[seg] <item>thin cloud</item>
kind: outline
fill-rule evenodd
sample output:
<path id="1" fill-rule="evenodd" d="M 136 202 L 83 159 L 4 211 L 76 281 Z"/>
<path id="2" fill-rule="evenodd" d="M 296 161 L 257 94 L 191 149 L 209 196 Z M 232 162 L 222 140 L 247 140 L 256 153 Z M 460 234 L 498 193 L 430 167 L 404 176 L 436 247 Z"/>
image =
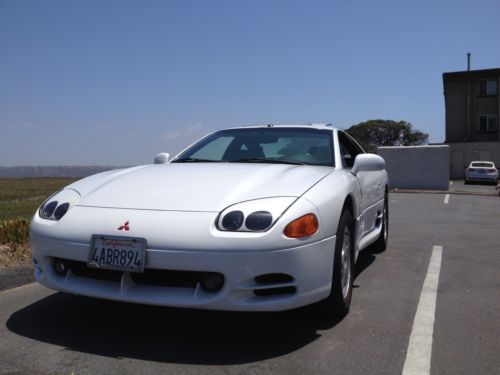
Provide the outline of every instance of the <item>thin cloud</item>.
<path id="1" fill-rule="evenodd" d="M 181 129 L 176 129 L 169 132 L 165 133 L 162 135 L 162 139 L 172 141 L 170 140 L 175 140 L 180 138 L 187 137 L 191 136 L 200 132 L 203 130 L 203 125 L 202 123 L 198 123 L 191 126 L 188 126 Z"/>
<path id="2" fill-rule="evenodd" d="M 138 132 L 137 131 L 136 129 L 131 129 L 124 131 L 121 135 L 121 139 L 125 140 L 129 140 L 134 138 L 136 137 Z"/>

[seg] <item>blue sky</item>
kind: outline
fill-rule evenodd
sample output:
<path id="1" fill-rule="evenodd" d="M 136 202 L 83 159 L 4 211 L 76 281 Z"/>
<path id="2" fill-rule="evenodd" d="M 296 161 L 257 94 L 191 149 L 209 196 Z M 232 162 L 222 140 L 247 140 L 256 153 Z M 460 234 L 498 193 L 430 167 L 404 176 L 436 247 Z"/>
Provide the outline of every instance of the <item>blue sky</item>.
<path id="1" fill-rule="evenodd" d="M 380 118 L 409 121 L 418 129 L 429 133 L 431 142 L 442 142 L 444 138 L 444 111 L 442 72 L 466 69 L 466 52 L 472 52 L 472 69 L 500 67 L 500 4 L 498 0 L 397 1 L 330 1 L 256 0 L 252 1 L 182 0 L 148 1 L 48 1 L 0 0 L 0 165 L 130 165 L 150 163 L 157 151 L 175 153 L 210 131 L 243 124 L 325 122 L 344 128 L 369 119 Z"/>

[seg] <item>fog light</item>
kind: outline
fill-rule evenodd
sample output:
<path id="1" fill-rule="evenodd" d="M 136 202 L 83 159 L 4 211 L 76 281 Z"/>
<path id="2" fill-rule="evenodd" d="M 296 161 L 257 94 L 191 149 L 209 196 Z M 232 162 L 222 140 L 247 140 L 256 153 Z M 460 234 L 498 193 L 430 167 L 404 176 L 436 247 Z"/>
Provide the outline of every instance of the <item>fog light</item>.
<path id="1" fill-rule="evenodd" d="M 224 283 L 224 279 L 223 275 L 217 274 L 211 274 L 207 276 L 201 281 L 201 286 L 205 291 L 210 292 L 216 292 L 222 289 Z"/>
<path id="2" fill-rule="evenodd" d="M 58 274 L 62 276 L 65 276 L 67 272 L 67 269 L 63 261 L 59 260 L 56 260 L 54 266 L 55 272 Z"/>

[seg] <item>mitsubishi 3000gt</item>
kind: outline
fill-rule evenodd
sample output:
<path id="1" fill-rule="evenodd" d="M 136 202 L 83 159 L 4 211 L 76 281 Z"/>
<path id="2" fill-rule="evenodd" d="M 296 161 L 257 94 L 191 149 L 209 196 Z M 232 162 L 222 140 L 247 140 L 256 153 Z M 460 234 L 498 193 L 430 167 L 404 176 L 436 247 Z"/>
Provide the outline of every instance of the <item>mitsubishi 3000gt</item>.
<path id="1" fill-rule="evenodd" d="M 327 125 L 266 125 L 226 129 L 209 134 L 169 160 L 168 154 L 159 154 L 153 164 L 105 172 L 77 181 L 51 196 L 36 212 L 30 230 L 36 281 L 50 288 L 74 294 L 135 303 L 206 309 L 252 311 L 275 311 L 291 309 L 317 302 L 329 314 L 346 315 L 351 301 L 354 266 L 360 251 L 370 246 L 385 249 L 388 239 L 388 180 L 384 159 L 374 154 L 367 154 L 347 133 Z"/>

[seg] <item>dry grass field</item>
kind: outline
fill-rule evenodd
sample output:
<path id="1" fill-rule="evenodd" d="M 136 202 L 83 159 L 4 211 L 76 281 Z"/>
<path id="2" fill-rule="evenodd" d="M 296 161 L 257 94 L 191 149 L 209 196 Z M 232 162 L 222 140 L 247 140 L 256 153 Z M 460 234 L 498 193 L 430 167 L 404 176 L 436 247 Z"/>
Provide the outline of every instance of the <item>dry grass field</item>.
<path id="1" fill-rule="evenodd" d="M 35 211 L 48 196 L 65 186 L 77 180 L 70 178 L 0 178 L 0 220 L 22 218 L 31 219 Z"/>
<path id="2" fill-rule="evenodd" d="M 0 266 L 11 266 L 25 263 L 30 261 L 29 236 L 29 224 L 37 208 L 52 194 L 63 187 L 77 180 L 73 178 L 24 178 L 20 179 L 12 178 L 2 178 L 0 181 Z"/>

